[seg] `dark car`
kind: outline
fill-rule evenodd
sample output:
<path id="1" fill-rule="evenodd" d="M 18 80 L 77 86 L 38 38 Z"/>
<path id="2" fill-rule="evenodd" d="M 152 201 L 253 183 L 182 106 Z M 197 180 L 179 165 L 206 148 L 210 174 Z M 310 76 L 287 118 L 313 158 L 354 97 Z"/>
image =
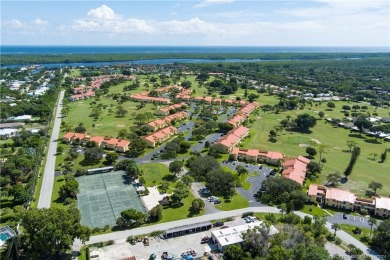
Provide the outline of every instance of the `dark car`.
<path id="1" fill-rule="evenodd" d="M 214 204 L 220 204 L 222 202 L 220 200 L 216 200 L 215 199 Z"/>
<path id="2" fill-rule="evenodd" d="M 219 227 L 224 225 L 224 222 L 216 222 L 215 224 L 214 222 L 214 227 Z"/>
<path id="3" fill-rule="evenodd" d="M 343 215 L 343 219 L 348 219 L 348 215 L 344 213 Z"/>
<path id="4" fill-rule="evenodd" d="M 271 170 L 269 174 L 270 175 L 274 176 L 275 174 L 276 176 L 276 172 L 277 171 Z"/>

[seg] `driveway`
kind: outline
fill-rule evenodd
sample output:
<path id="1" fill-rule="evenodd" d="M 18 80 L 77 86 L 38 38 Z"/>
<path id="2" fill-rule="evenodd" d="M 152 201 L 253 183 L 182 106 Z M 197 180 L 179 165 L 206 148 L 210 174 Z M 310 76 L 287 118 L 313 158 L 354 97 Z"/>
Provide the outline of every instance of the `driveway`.
<path id="1" fill-rule="evenodd" d="M 344 219 L 343 217 L 343 213 L 340 213 L 336 212 L 332 218 L 332 216 L 328 216 L 327 219 L 327 221 L 331 223 L 346 224 L 364 228 L 370 228 L 370 226 L 368 223 L 368 218 L 361 216 L 359 216 L 347 215 L 347 219 Z M 378 226 L 380 222 L 378 220 Z"/>
<path id="2" fill-rule="evenodd" d="M 61 91 L 57 102 L 57 108 L 52 131 L 50 138 L 49 149 L 48 147 L 46 163 L 45 165 L 43 178 L 38 204 L 38 208 L 50 208 L 54 181 L 54 177 L 57 145 L 60 128 L 61 122 L 61 108 L 62 102 L 64 95 L 64 91 Z"/>
<path id="3" fill-rule="evenodd" d="M 191 191 L 196 198 L 200 198 L 204 201 L 205 205 L 205 215 L 220 212 L 220 210 L 216 208 L 215 207 L 213 203 L 209 202 L 207 198 L 200 195 L 202 194 L 199 192 L 200 188 L 204 187 L 202 183 L 198 182 L 194 182 L 191 186 Z"/>
<path id="4" fill-rule="evenodd" d="M 207 137 L 201 140 L 196 144 L 191 146 L 191 148 L 189 148 L 193 151 L 197 151 L 199 152 L 203 149 L 206 142 L 207 141 L 209 141 L 211 145 L 212 144 L 218 140 L 219 139 L 220 139 L 223 134 L 221 133 L 214 133 L 207 136 Z"/>

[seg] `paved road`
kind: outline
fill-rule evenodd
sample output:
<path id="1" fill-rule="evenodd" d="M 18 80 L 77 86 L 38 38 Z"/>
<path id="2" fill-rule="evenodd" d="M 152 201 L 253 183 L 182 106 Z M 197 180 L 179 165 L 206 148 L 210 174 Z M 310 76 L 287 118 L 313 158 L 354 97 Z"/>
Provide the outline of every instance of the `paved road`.
<path id="1" fill-rule="evenodd" d="M 206 141 L 209 141 L 211 145 L 212 144 L 218 140 L 219 139 L 220 139 L 223 134 L 221 133 L 215 133 L 208 135 L 208 136 L 201 140 L 196 144 L 192 145 L 190 149 L 193 151 L 196 151 L 200 152 L 204 147 Z"/>
<path id="2" fill-rule="evenodd" d="M 265 213 L 279 213 L 279 208 L 266 206 L 264 207 L 254 207 L 228 211 L 224 211 L 192 218 L 169 222 L 150 226 L 143 227 L 127 230 L 98 235 L 90 237 L 90 240 L 85 244 L 91 244 L 111 240 L 126 239 L 129 235 L 135 236 L 152 233 L 154 231 L 166 230 L 171 228 L 214 220 L 229 217 L 241 216 L 245 212 L 251 211 Z M 368 255 L 373 259 L 379 259 L 378 254 L 344 231 L 339 230 L 336 235 L 347 244 L 354 244 L 358 248 L 362 250 L 364 254 Z M 74 250 L 79 250 L 82 245 L 81 241 L 75 239 L 74 244 Z M 293 212 L 303 218 L 306 216 L 312 217 L 314 216 L 298 211 Z M 331 227 L 332 223 L 326 221 L 326 226 L 329 231 L 333 233 L 334 230 Z"/>
<path id="3" fill-rule="evenodd" d="M 59 133 L 61 121 L 61 106 L 64 95 L 64 91 L 61 91 L 59 96 L 55 118 L 51 136 L 50 138 L 50 142 L 47 154 L 47 158 L 44 171 L 43 180 L 40 192 L 40 195 L 38 203 L 38 208 L 50 208 L 54 179 L 55 165 L 57 145 L 57 141 Z"/>

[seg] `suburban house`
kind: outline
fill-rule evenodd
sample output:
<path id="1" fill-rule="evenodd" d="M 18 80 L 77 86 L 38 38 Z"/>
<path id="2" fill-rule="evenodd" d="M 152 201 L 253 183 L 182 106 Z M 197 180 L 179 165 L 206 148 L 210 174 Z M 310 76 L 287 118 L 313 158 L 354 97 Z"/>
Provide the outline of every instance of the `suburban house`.
<path id="1" fill-rule="evenodd" d="M 163 119 L 157 119 L 155 120 L 150 122 L 146 124 L 145 125 L 145 126 L 153 131 L 155 131 L 162 128 L 166 127 L 169 124 Z"/>
<path id="2" fill-rule="evenodd" d="M 153 131 L 163 128 L 171 124 L 172 121 L 174 120 L 179 121 L 188 118 L 188 114 L 186 112 L 182 111 L 165 117 L 160 119 L 157 119 L 146 124 L 144 125 Z"/>
<path id="3" fill-rule="evenodd" d="M 390 198 L 381 197 L 365 198 L 359 198 L 356 194 L 349 191 L 337 188 L 322 186 L 324 185 L 311 184 L 308 191 L 309 201 L 313 202 L 317 202 L 322 205 L 342 209 L 353 211 L 359 211 L 366 210 L 369 214 L 390 218 Z"/>
<path id="4" fill-rule="evenodd" d="M 63 142 L 67 143 L 71 143 L 73 141 L 78 139 L 80 141 L 84 139 L 85 135 L 86 134 L 80 133 L 69 132 L 67 133 L 63 136 Z"/>
<path id="5" fill-rule="evenodd" d="M 114 138 L 105 138 L 102 142 L 102 147 L 108 149 L 115 150 L 116 146 L 119 141 L 118 139 Z"/>
<path id="6" fill-rule="evenodd" d="M 226 153 L 231 152 L 235 146 L 239 145 L 239 144 L 245 137 L 249 135 L 249 129 L 243 126 L 240 126 L 235 128 L 230 131 L 224 136 L 219 139 L 216 143 L 218 143 L 224 146 L 225 150 Z"/>
<path id="7" fill-rule="evenodd" d="M 130 99 L 135 101 L 144 102 L 148 102 L 164 104 L 168 104 L 170 103 L 170 99 L 168 98 L 156 97 L 152 97 L 148 96 L 148 91 L 146 95 L 141 93 L 137 94 L 134 94 L 130 96 Z"/>
<path id="8" fill-rule="evenodd" d="M 70 143 L 78 138 L 81 142 L 82 140 L 81 145 L 85 145 L 88 143 L 86 142 L 91 142 L 95 143 L 98 147 L 102 147 L 102 148 L 114 150 L 118 152 L 125 152 L 129 150 L 129 147 L 130 141 L 113 138 L 111 138 L 100 136 L 91 136 L 80 133 L 68 132 L 63 136 L 62 140 L 66 143 Z"/>
<path id="9" fill-rule="evenodd" d="M 298 156 L 300 157 L 293 159 L 285 160 L 283 164 L 283 169 L 282 175 L 286 178 L 288 178 L 302 185 L 305 179 L 307 166 L 310 162 L 310 160 L 302 156 Z"/>
<path id="10" fill-rule="evenodd" d="M 172 136 L 178 133 L 178 131 L 175 127 L 171 126 L 169 126 L 167 127 L 162 129 L 152 134 L 145 137 L 144 138 L 146 141 L 149 147 L 154 147 L 164 142 L 170 138 Z"/>
<path id="11" fill-rule="evenodd" d="M 102 136 L 92 136 L 89 140 L 89 141 L 94 143 L 99 147 L 101 146 L 104 139 L 104 137 Z"/>
<path id="12" fill-rule="evenodd" d="M 250 162 L 261 162 L 266 163 L 272 165 L 280 165 L 280 161 L 284 158 L 283 154 L 278 152 L 266 151 L 255 149 L 243 149 L 236 147 L 234 147 L 231 153 L 234 160 L 240 160 Z"/>

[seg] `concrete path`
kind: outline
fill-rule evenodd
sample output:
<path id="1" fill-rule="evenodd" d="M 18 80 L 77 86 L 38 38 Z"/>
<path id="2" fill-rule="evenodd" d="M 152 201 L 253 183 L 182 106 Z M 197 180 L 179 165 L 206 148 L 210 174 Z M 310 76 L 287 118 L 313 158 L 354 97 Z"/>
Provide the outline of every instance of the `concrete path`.
<path id="1" fill-rule="evenodd" d="M 55 165 L 57 145 L 57 141 L 59 134 L 61 122 L 61 111 L 62 107 L 61 106 L 64 95 L 64 91 L 61 91 L 57 102 L 57 108 L 52 131 L 50 138 L 49 148 L 48 149 L 46 162 L 44 171 L 43 180 L 40 192 L 40 195 L 38 203 L 38 208 L 50 208 L 53 188 L 54 179 Z"/>

